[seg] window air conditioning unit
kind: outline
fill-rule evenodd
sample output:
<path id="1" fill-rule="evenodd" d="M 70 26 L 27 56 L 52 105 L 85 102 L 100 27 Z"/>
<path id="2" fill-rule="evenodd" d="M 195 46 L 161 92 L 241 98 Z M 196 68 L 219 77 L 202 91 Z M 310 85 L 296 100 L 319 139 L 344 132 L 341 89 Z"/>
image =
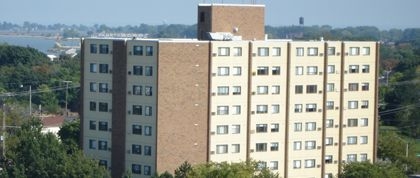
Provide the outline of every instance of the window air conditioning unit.
<path id="1" fill-rule="evenodd" d="M 318 109 L 318 112 L 322 112 L 322 109 Z"/>
<path id="2" fill-rule="evenodd" d="M 212 53 L 213 58 L 214 57 L 217 56 L 217 53 Z"/>
<path id="3" fill-rule="evenodd" d="M 132 55 L 132 51 L 129 51 L 129 55 Z"/>
<path id="4" fill-rule="evenodd" d="M 342 54 L 339 52 L 337 52 L 336 55 L 339 56 Z"/>
<path id="5" fill-rule="evenodd" d="M 214 135 L 215 135 L 215 132 L 213 131 L 209 134 Z"/>
<path id="6" fill-rule="evenodd" d="M 128 71 L 128 75 L 131 75 L 131 71 Z"/>
<path id="7" fill-rule="evenodd" d="M 112 70 L 109 70 L 109 73 L 112 74 Z"/>
<path id="8" fill-rule="evenodd" d="M 210 151 L 210 154 L 213 154 L 211 155 L 215 154 L 215 151 Z"/>
<path id="9" fill-rule="evenodd" d="M 319 56 L 322 57 L 323 55 L 323 53 L 319 53 Z"/>
<path id="10" fill-rule="evenodd" d="M 211 112 L 211 115 L 216 115 L 216 113 L 215 112 Z"/>

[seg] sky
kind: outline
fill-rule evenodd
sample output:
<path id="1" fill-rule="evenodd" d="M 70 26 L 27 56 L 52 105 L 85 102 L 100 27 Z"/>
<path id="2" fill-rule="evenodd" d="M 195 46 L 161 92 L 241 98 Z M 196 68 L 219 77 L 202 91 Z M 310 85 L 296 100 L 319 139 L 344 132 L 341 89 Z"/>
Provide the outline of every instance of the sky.
<path id="1" fill-rule="evenodd" d="M 394 28 L 404 29 L 407 28 L 420 28 L 420 0 L 177 0 L 151 0 L 147 1 L 143 0 L 1 0 L 0 5 L 0 22 L 4 21 L 21 24 L 25 21 L 47 25 L 51 24 L 60 23 L 70 25 L 77 24 L 89 25 L 100 24 L 104 24 L 108 26 L 118 26 L 146 24 L 152 25 L 167 24 L 180 24 L 191 25 L 196 23 L 197 5 L 200 3 L 223 3 L 227 4 L 248 3 L 254 2 L 265 5 L 265 20 L 266 25 L 277 26 L 285 26 L 298 25 L 299 21 L 299 17 L 304 17 L 305 26 L 322 25 L 329 25 L 335 28 L 339 28 L 351 26 L 375 26 L 383 30 Z"/>

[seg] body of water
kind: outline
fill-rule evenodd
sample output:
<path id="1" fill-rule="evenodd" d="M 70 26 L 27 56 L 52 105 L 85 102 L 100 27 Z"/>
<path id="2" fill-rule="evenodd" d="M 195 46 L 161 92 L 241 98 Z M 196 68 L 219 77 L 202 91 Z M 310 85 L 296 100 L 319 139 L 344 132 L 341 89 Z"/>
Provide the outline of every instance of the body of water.
<path id="1" fill-rule="evenodd" d="M 6 43 L 10 45 L 13 45 L 25 47 L 31 47 L 36 49 L 46 54 L 53 54 L 50 52 L 48 52 L 48 50 L 53 48 L 55 44 L 56 40 L 53 38 L 40 37 L 22 36 L 16 36 L 0 35 L 0 44 Z M 75 46 L 79 45 L 80 41 L 81 40 L 68 40 L 59 42 L 63 45 Z"/>

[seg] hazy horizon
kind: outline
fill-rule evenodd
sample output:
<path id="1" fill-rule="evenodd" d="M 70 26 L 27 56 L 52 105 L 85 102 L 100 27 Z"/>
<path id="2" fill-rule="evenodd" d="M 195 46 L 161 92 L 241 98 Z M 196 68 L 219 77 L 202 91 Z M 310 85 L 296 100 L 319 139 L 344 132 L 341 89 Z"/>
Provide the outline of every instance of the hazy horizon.
<path id="1" fill-rule="evenodd" d="M 106 1 L 92 0 L 88 1 L 78 0 L 67 1 L 59 0 L 44 0 L 40 1 L 26 0 L 3 0 L 0 10 L 0 21 L 21 24 L 26 21 L 46 25 L 50 25 L 59 23 L 69 25 L 85 25 L 90 26 L 96 24 L 104 24 L 111 27 L 146 24 L 152 25 L 169 24 L 178 24 L 191 25 L 196 24 L 197 5 L 200 3 L 223 3 L 228 4 L 237 3 L 241 4 L 251 1 L 241 0 L 221 0 L 217 1 L 201 0 L 185 0 L 180 3 L 176 1 L 154 0 L 146 3 L 134 0 Z M 260 0 L 256 4 L 265 4 L 265 24 L 272 26 L 287 26 L 298 25 L 299 17 L 304 17 L 305 21 L 305 26 L 319 26 L 328 25 L 334 28 L 338 28 L 364 26 L 373 26 L 385 30 L 395 28 L 399 29 L 414 28 L 420 28 L 420 22 L 417 18 L 420 14 L 417 8 L 420 7 L 420 0 L 406 0 L 402 1 L 390 0 L 386 0 L 375 2 L 377 0 L 354 0 L 350 2 L 326 0 L 311 1 L 303 0 L 286 1 Z"/>

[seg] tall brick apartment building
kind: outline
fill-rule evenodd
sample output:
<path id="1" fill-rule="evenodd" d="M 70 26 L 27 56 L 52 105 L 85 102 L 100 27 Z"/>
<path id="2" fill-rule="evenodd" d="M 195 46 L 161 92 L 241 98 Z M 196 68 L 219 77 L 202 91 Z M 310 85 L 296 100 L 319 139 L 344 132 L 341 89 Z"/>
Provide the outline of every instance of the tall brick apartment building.
<path id="1" fill-rule="evenodd" d="M 275 39 L 267 39 L 264 30 L 264 5 L 248 4 L 199 4 L 197 16 L 197 39 L 132 39 L 90 38 L 82 40 L 82 139 L 84 153 L 109 168 L 113 177 L 119 177 L 127 171 L 135 177 L 149 177 L 156 172 L 172 171 L 185 161 L 195 164 L 211 161 L 219 162 L 223 161 L 236 162 L 252 159 L 261 161 L 261 166 L 266 166 L 283 177 L 331 177 L 339 172 L 343 163 L 354 161 L 375 160 L 377 136 L 377 114 L 378 42 L 337 41 L 298 41 Z"/>

